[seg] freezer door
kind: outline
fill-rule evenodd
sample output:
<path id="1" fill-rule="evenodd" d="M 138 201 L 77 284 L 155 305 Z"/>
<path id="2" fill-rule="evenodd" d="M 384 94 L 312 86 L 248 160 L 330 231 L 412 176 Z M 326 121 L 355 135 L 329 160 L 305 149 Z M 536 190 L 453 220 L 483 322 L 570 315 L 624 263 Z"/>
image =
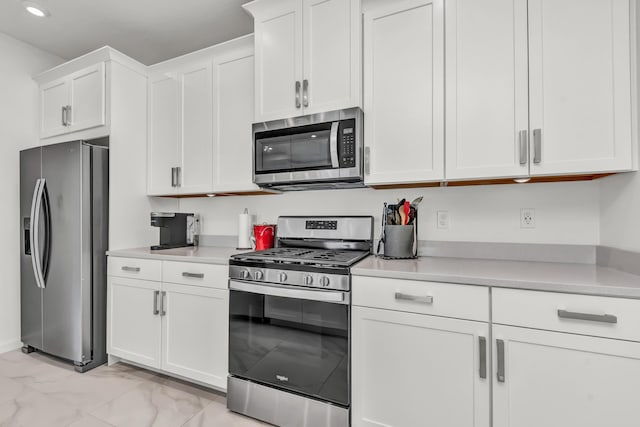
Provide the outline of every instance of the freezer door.
<path id="1" fill-rule="evenodd" d="M 91 359 L 91 209 L 90 148 L 79 141 L 42 147 L 42 176 L 46 183 L 45 194 L 50 203 L 50 252 L 48 273 L 43 291 L 43 345 L 42 350 L 46 352 L 81 364 Z"/>
<path id="2" fill-rule="evenodd" d="M 31 246 L 31 234 L 32 229 L 31 218 L 32 204 L 37 183 L 41 177 L 41 147 L 20 151 L 20 221 L 21 239 L 20 254 L 21 276 L 21 338 L 24 345 L 42 349 L 43 338 L 42 333 L 42 291 L 37 283 L 33 265 L 32 254 L 36 253 Z M 43 228 L 43 217 L 38 225 Z"/>

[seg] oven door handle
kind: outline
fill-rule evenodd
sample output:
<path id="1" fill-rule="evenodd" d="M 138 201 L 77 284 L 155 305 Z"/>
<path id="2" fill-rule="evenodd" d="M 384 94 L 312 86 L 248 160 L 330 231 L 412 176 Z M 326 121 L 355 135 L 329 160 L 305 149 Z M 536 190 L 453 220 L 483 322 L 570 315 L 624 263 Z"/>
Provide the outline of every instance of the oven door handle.
<path id="1" fill-rule="evenodd" d="M 299 299 L 348 305 L 350 302 L 349 293 L 345 292 L 335 291 L 315 290 L 301 289 L 284 286 L 259 284 L 229 280 L 229 289 L 233 291 L 240 291 L 279 297 Z"/>
<path id="2" fill-rule="evenodd" d="M 330 152 L 332 168 L 339 168 L 338 143 L 338 136 L 339 122 L 332 122 L 330 133 Z"/>

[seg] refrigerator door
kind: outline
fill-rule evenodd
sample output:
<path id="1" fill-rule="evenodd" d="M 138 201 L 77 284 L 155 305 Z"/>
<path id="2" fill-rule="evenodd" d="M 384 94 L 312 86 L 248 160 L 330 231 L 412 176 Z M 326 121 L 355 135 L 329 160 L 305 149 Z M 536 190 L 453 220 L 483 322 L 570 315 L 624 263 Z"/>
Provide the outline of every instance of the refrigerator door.
<path id="1" fill-rule="evenodd" d="M 79 141 L 42 147 L 42 176 L 45 181 L 45 195 L 50 201 L 49 220 L 50 251 L 48 273 L 44 284 L 42 304 L 43 344 L 41 349 L 45 352 L 82 364 L 91 359 L 91 284 L 92 280 L 91 263 L 91 178 L 90 148 Z"/>
<path id="2" fill-rule="evenodd" d="M 33 257 L 37 252 L 32 246 L 32 238 L 31 233 L 36 230 L 31 223 L 31 214 L 34 198 L 41 175 L 41 147 L 20 151 L 20 205 L 21 239 L 20 253 L 21 273 L 21 338 L 24 345 L 41 349 L 43 344 L 42 327 L 42 291 L 37 282 L 34 267 Z M 44 226 L 44 217 L 42 217 L 39 226 L 41 231 Z M 41 244 L 40 249 L 44 249 Z"/>

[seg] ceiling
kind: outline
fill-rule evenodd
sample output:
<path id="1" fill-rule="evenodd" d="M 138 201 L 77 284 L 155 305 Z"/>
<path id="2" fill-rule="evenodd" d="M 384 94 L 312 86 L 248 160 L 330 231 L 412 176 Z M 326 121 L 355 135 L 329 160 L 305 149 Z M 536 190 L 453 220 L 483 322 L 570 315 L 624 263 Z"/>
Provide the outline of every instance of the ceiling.
<path id="1" fill-rule="evenodd" d="M 106 45 L 110 46 L 143 63 L 149 65 L 253 32 L 253 20 L 240 6 L 249 0 L 33 0 L 52 14 L 47 18 L 38 18 L 28 13 L 19 0 L 0 0 L 0 31 L 65 59 L 71 59 Z"/>

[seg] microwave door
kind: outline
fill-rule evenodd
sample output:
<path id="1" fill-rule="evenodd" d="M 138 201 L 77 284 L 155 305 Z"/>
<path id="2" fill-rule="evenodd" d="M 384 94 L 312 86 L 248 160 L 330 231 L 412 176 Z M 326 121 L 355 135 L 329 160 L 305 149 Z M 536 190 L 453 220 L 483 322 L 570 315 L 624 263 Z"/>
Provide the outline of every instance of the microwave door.
<path id="1" fill-rule="evenodd" d="M 280 136 L 276 137 L 256 139 L 255 166 L 255 172 L 259 173 L 290 172 L 292 167 L 291 156 L 291 136 Z"/>
<path id="2" fill-rule="evenodd" d="M 336 145 L 331 143 L 332 137 L 331 129 L 326 129 L 294 135 L 291 139 L 291 162 L 294 170 L 330 169 L 334 168 L 333 163 L 332 146 Z"/>

